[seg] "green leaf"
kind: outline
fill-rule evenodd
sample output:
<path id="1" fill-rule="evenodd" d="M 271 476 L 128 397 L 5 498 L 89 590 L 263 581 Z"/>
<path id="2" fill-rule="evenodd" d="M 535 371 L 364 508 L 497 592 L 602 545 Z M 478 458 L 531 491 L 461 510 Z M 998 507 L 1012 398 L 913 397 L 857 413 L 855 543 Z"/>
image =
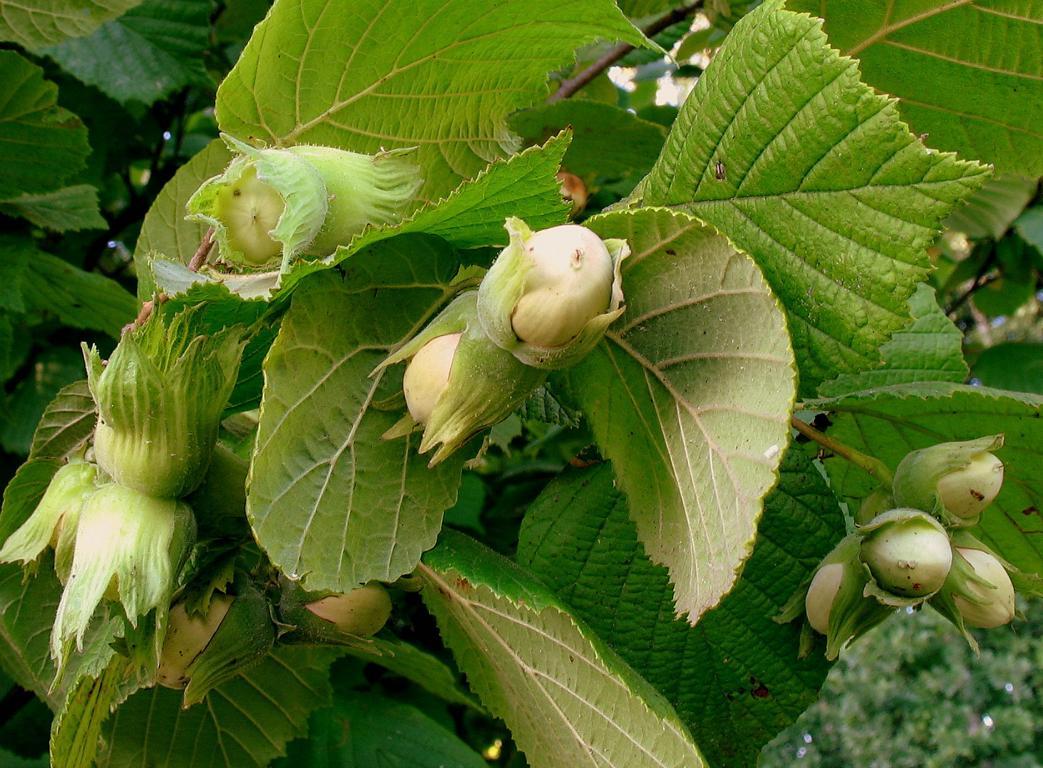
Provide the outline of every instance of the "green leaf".
<path id="1" fill-rule="evenodd" d="M 642 19 L 651 16 L 661 14 L 683 4 L 682 0 L 618 0 L 617 3 L 621 11 L 629 17 L 637 19 Z"/>
<path id="2" fill-rule="evenodd" d="M 875 0 L 792 0 L 792 8 L 823 16 L 832 44 L 849 56 L 857 56 L 866 83 L 900 98 L 901 117 L 917 132 L 926 133 L 929 145 L 995 164 L 999 171 L 1037 176 L 1043 174 L 1043 67 L 1039 54 L 1043 48 L 1043 6 L 1036 2 L 1012 3 L 1001 0 L 931 0 L 907 4 L 882 3 Z"/>
<path id="3" fill-rule="evenodd" d="M 284 288 L 292 285 L 306 275 L 332 266 L 375 243 L 406 233 L 424 233 L 440 237 L 453 246 L 462 249 L 496 245 L 505 246 L 509 240 L 504 225 L 508 216 L 522 216 L 535 230 L 566 222 L 568 207 L 563 201 L 556 175 L 571 140 L 571 133 L 563 132 L 549 139 L 544 145 L 530 148 L 505 160 L 495 162 L 470 181 L 465 181 L 444 199 L 426 206 L 401 224 L 367 229 L 324 261 L 300 261 L 283 280 Z"/>
<path id="4" fill-rule="evenodd" d="M 632 204 L 663 205 L 684 209 L 714 226 L 754 258 L 786 309 L 801 376 L 801 392 L 812 394 L 817 384 L 840 373 L 864 370 L 879 364 L 879 346 L 909 321 L 908 300 L 931 266 L 926 252 L 949 210 L 987 180 L 987 168 L 925 149 L 901 122 L 895 104 L 860 82 L 856 63 L 831 50 L 817 20 L 782 10 L 780 0 L 769 0 L 737 24 L 683 106 L 656 167 L 635 192 Z"/>
<path id="5" fill-rule="evenodd" d="M 242 138 L 252 137 L 273 144 L 324 144 L 372 154 L 382 148 L 417 146 L 425 183 L 420 196 L 434 201 L 496 159 L 517 149 L 517 140 L 508 132 L 507 115 L 542 100 L 547 95 L 547 73 L 571 62 L 575 48 L 602 38 L 642 45 L 645 40 L 609 0 L 568 3 L 553 0 L 492 4 L 477 14 L 472 0 L 360 0 L 349 7 L 320 0 L 278 0 L 252 37 L 239 60 L 217 92 L 217 118 L 222 130 Z"/>
<path id="6" fill-rule="evenodd" d="M 1043 256 L 1043 205 L 1036 205 L 1024 211 L 1014 222 L 1014 228 L 1022 239 L 1034 247 L 1039 254 Z"/>
<path id="7" fill-rule="evenodd" d="M 51 764 L 49 759 L 46 754 L 40 756 L 36 758 L 27 758 L 14 754 L 3 749 L 0 749 L 0 764 L 6 768 L 49 768 Z"/>
<path id="8" fill-rule="evenodd" d="M 113 709 L 134 691 L 144 687 L 143 672 L 135 676 L 133 663 L 123 656 L 113 656 L 107 666 L 95 677 L 83 677 L 70 692 L 52 723 L 50 743 L 50 757 L 53 765 L 60 765 L 64 768 L 93 768 L 101 746 L 101 732 Z"/>
<path id="9" fill-rule="evenodd" d="M 996 388 L 1043 395 L 1043 343 L 1009 342 L 998 344 L 982 351 L 973 365 L 973 376 L 986 386 Z"/>
<path id="10" fill-rule="evenodd" d="M 970 238 L 986 238 L 999 239 L 1023 210 L 1036 192 L 1037 180 L 1019 176 L 1004 176 L 991 179 L 981 188 L 971 196 L 945 220 L 946 227 L 963 232 Z"/>
<path id="11" fill-rule="evenodd" d="M 30 459 L 64 459 L 81 448 L 93 432 L 97 417 L 96 405 L 84 378 L 62 388 L 44 411 L 36 426 L 29 453 Z"/>
<path id="12" fill-rule="evenodd" d="M 879 349 L 883 363 L 881 367 L 855 373 L 845 373 L 819 386 L 819 395 L 826 397 L 898 384 L 929 381 L 964 382 L 969 372 L 962 351 L 963 335 L 938 305 L 934 290 L 926 284 L 920 284 L 909 302 L 914 321 L 896 334 Z"/>
<path id="13" fill-rule="evenodd" d="M 480 707 L 471 695 L 461 687 L 456 674 L 441 660 L 415 646 L 388 635 L 370 638 L 365 645 L 350 645 L 343 648 L 344 652 L 357 658 L 380 666 L 417 684 L 429 692 L 448 702 L 467 706 L 480 711 Z"/>
<path id="14" fill-rule="evenodd" d="M 215 139 L 178 170 L 172 179 L 166 183 L 146 214 L 135 250 L 135 260 L 139 277 L 138 296 L 143 301 L 151 298 L 155 287 L 148 264 L 150 254 L 158 254 L 187 265 L 198 248 L 207 228 L 205 224 L 186 220 L 185 203 L 205 180 L 221 172 L 231 159 L 231 155 L 221 140 Z"/>
<path id="15" fill-rule="evenodd" d="M 203 53 L 209 48 L 211 0 L 145 0 L 141 4 L 118 18 L 104 24 L 89 36 L 67 40 L 44 51 L 67 71 L 85 83 L 95 86 L 120 103 L 135 101 L 151 104 L 174 90 L 190 85 L 207 85 L 210 81 L 203 62 Z"/>
<path id="16" fill-rule="evenodd" d="M 339 650 L 283 646 L 260 663 L 211 691 L 203 702 L 186 710 L 181 709 L 182 692 L 159 687 L 137 693 L 118 709 L 107 725 L 108 752 L 99 759 L 99 768 L 140 768 L 144 766 L 162 766 L 166 768 L 241 768 L 266 765 L 284 752 L 287 743 L 305 732 L 309 713 L 329 702 L 328 669 Z"/>
<path id="17" fill-rule="evenodd" d="M 565 405 L 547 386 L 543 385 L 535 390 L 531 396 L 523 403 L 519 410 L 520 418 L 541 421 L 545 423 L 573 428 L 579 426 L 583 416 Z"/>
<path id="18" fill-rule="evenodd" d="M 38 250 L 31 240 L 3 236 L 0 240 L 0 307 L 10 312 L 44 316 L 55 315 L 63 323 L 77 328 L 102 331 L 118 338 L 122 325 L 134 319 L 137 310 L 134 297 L 114 281 L 100 274 L 84 271 L 55 256 Z"/>
<path id="19" fill-rule="evenodd" d="M 521 530 L 518 557 L 630 664 L 669 699 L 713 766 L 753 766 L 760 748 L 815 700 L 829 666 L 821 652 L 799 660 L 800 628 L 794 624 L 780 625 L 773 620 L 790 597 L 810 576 L 818 562 L 844 534 L 844 520 L 838 504 L 815 466 L 798 450 L 790 450 L 782 463 L 779 486 L 767 497 L 756 546 L 734 590 L 694 627 L 675 617 L 668 573 L 647 558 L 628 515 L 626 500 L 613 486 L 613 472 L 608 464 L 586 471 L 571 471 L 552 483 L 529 509 Z"/>
<path id="20" fill-rule="evenodd" d="M 812 403 L 808 406 L 832 413 L 833 426 L 828 430 L 828 435 L 882 460 L 893 470 L 907 452 L 941 442 L 973 439 L 988 434 L 1004 433 L 1005 446 L 996 453 L 1004 463 L 1005 480 L 999 497 L 983 514 L 980 526 L 972 531 L 1021 570 L 1043 575 L 1043 479 L 1043 397 L 940 382 L 915 385 L 904 385 Z M 837 492 L 851 503 L 857 503 L 875 487 L 868 475 L 839 457 L 825 460 L 826 468 Z"/>
<path id="21" fill-rule="evenodd" d="M 99 212 L 97 189 L 89 184 L 81 184 L 62 188 L 51 192 L 20 195 L 7 200 L 0 201 L 0 213 L 14 217 L 21 217 L 42 228 L 57 232 L 106 229 L 107 223 Z"/>
<path id="22" fill-rule="evenodd" d="M 488 765 L 481 757 L 454 734 L 411 705 L 394 701 L 375 692 L 348 691 L 335 695 L 333 707 L 316 713 L 311 720 L 308 740 L 291 743 L 286 759 L 275 764 L 274 768 L 288 768 L 334 766 L 341 768 L 483 768 Z"/>
<path id="23" fill-rule="evenodd" d="M 7 452 L 22 455 L 28 454 L 31 449 L 36 429 L 43 413 L 62 388 L 76 381 L 84 372 L 82 352 L 70 347 L 52 347 L 42 351 L 33 361 L 33 375 L 21 379 L 10 395 L 5 398 L 4 409 L 0 416 L 0 443 Z"/>
<path id="24" fill-rule="evenodd" d="M 30 50 L 57 43 L 66 38 L 87 35 L 107 20 L 114 18 L 140 3 L 142 0 L 30 0 L 0 0 L 0 40 L 12 41 Z"/>
<path id="25" fill-rule="evenodd" d="M 43 70 L 13 51 L 0 50 L 0 165 L 4 170 L 0 180 L 0 200 L 6 200 L 25 193 L 39 193 L 58 189 L 66 179 L 84 167 L 89 150 L 86 128 L 75 115 L 57 105 L 57 86 L 43 78 Z"/>
<path id="26" fill-rule="evenodd" d="M 54 708 L 59 704 L 58 698 L 48 693 L 54 674 L 54 668 L 49 655 L 50 630 L 61 594 L 61 586 L 55 576 L 51 559 L 48 555 L 42 559 L 40 574 L 28 579 L 21 567 L 15 564 L 0 565 L 0 665 L 22 687 L 30 690 Z M 42 494 L 50 477 L 37 492 Z M 5 501 L 11 492 L 5 490 Z"/>
<path id="27" fill-rule="evenodd" d="M 423 598 L 437 619 L 441 634 L 467 675 L 470 684 L 492 713 L 502 718 L 532 768 L 554 768 L 577 765 L 617 766 L 621 768 L 673 765 L 695 768 L 706 764 L 670 705 L 592 631 L 577 620 L 542 584 L 525 570 L 460 534 L 446 530 L 436 548 L 427 554 L 419 572 L 425 583 Z"/>
<path id="28" fill-rule="evenodd" d="M 451 282 L 459 266 L 454 254 L 440 239 L 421 235 L 407 235 L 375 244 L 347 262 L 346 276 L 329 271 L 312 277 L 299 287 L 264 366 L 266 382 L 249 484 L 248 513 L 255 535 L 273 562 L 291 578 L 300 578 L 307 589 L 345 591 L 374 579 L 390 581 L 412 570 L 439 533 L 443 511 L 455 500 L 464 458 L 458 454 L 431 471 L 416 451 L 418 435 L 387 441 L 381 437 L 401 417 L 401 365 L 369 376 L 391 351 L 416 334 L 456 290 Z"/>
<path id="29" fill-rule="evenodd" d="M 613 461 L 621 489 L 627 494 L 640 537 L 653 560 L 668 566 L 675 589 L 676 610 L 694 620 L 729 591 L 751 548 L 763 497 L 776 480 L 775 471 L 789 437 L 788 422 L 795 390 L 793 359 L 782 313 L 753 261 L 733 248 L 727 240 L 685 214 L 654 209 L 609 213 L 586 222 L 602 238 L 626 238 L 633 253 L 622 266 L 626 311 L 587 358 L 561 376 L 573 401 L 584 411 L 604 455 Z"/>
<path id="30" fill-rule="evenodd" d="M 651 169 L 662 147 L 667 132 L 662 126 L 641 119 L 629 111 L 610 105 L 588 100 L 563 100 L 553 104 L 532 108 L 512 115 L 509 122 L 512 129 L 526 140 L 532 142 L 542 141 L 561 130 L 571 126 L 573 141 L 564 159 L 564 169 L 580 176 L 616 178 L 632 174 L 645 174 Z"/>

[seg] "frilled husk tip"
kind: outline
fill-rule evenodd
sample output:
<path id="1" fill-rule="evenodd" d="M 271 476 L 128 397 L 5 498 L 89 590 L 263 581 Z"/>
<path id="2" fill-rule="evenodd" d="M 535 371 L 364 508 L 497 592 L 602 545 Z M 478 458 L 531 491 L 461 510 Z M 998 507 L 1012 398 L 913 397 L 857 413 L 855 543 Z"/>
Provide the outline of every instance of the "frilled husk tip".
<path id="1" fill-rule="evenodd" d="M 523 220 L 512 217 L 506 220 L 505 226 L 510 239 L 507 247 L 503 249 L 483 280 L 478 292 L 478 317 L 485 332 L 496 345 L 511 353 L 526 365 L 547 370 L 561 369 L 576 364 L 596 346 L 611 323 L 624 313 L 621 263 L 630 255 L 630 247 L 624 239 L 602 240 L 612 262 L 613 277 L 605 310 L 591 317 L 576 335 L 563 344 L 556 346 L 540 346 L 519 339 L 512 324 L 512 318 L 527 290 L 534 264 L 525 247 L 534 233 Z M 560 301 L 569 302 L 568 297 L 560 297 Z"/>
<path id="2" fill-rule="evenodd" d="M 428 342 L 440 336 L 458 333 L 462 334 L 454 354 L 447 385 L 434 407 L 424 429 L 419 449 L 422 454 L 434 449 L 430 465 L 437 465 L 465 444 L 476 433 L 501 421 L 516 409 L 546 377 L 545 371 L 524 365 L 513 355 L 492 343 L 485 334 L 477 318 L 477 292 L 469 291 L 460 295 L 416 337 L 383 362 L 380 368 L 409 359 Z M 415 425 L 413 418 L 407 414 L 401 421 L 386 432 L 384 438 L 391 439 L 409 434 Z"/>
<path id="3" fill-rule="evenodd" d="M 52 478 L 42 498 L 28 519 L 13 533 L 8 537 L 0 551 L 0 562 L 19 562 L 27 564 L 35 561 L 48 546 L 57 546 L 64 530 L 75 530 L 81 508 L 96 488 L 97 468 L 92 464 L 81 461 L 74 461 L 59 468 Z"/>
<path id="4" fill-rule="evenodd" d="M 256 148 L 224 133 L 223 139 L 236 156 L 222 173 L 205 181 L 187 203 L 188 218 L 212 226 L 220 259 L 237 269 L 286 271 L 292 260 L 300 256 L 325 257 L 369 226 L 395 223 L 409 210 L 422 183 L 419 167 L 411 158 L 413 150 L 407 148 L 367 155 L 325 146 L 301 145 L 284 148 Z"/>
<path id="5" fill-rule="evenodd" d="M 95 458 L 101 469 L 121 484 L 160 498 L 180 498 L 201 484 L 217 437 L 220 419 L 235 382 L 244 344 L 244 329 L 239 325 L 208 334 L 194 328 L 195 310 L 185 310 L 168 321 L 155 312 L 142 327 L 125 334 L 106 365 L 96 348 L 84 347 L 89 387 L 98 406 L 99 418 L 94 440 Z"/>
<path id="6" fill-rule="evenodd" d="M 134 627 L 152 611 L 161 639 L 176 577 L 195 539 L 196 526 L 191 509 L 181 501 L 153 498 L 113 482 L 98 488 L 87 500 L 79 516 L 70 571 L 57 611 L 51 639 L 51 654 L 61 662 L 73 643 L 81 651 L 85 633 L 98 606 L 106 596 L 120 604 L 130 625 Z"/>

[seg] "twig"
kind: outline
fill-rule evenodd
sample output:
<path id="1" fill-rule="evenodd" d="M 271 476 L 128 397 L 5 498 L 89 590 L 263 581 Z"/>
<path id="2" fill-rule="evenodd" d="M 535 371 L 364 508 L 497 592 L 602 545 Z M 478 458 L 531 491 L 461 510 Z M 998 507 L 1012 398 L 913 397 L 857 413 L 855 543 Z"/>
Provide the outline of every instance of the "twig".
<path id="1" fill-rule="evenodd" d="M 156 304 L 161 304 L 167 301 L 169 297 L 164 293 L 158 293 L 154 299 L 143 302 L 142 306 L 137 316 L 131 323 L 127 324 L 122 328 L 121 335 L 140 328 L 150 317 Z"/>
<path id="2" fill-rule="evenodd" d="M 975 292 L 997 278 L 983 279 L 994 264 L 995 250 L 993 249 L 983 260 L 976 273 L 970 285 L 965 292 L 954 300 L 945 310 L 946 315 L 951 315 L 968 300 L 972 297 Z"/>
<path id="3" fill-rule="evenodd" d="M 546 100 L 550 104 L 569 98 L 634 49 L 634 45 L 623 43 L 614 47 L 577 75 L 562 82 L 558 90 Z M 692 15 L 701 4 L 701 0 L 688 5 L 673 9 L 641 30 L 646 37 L 651 37 Z"/>
<path id="4" fill-rule="evenodd" d="M 862 469 L 877 479 L 884 487 L 889 489 L 892 484 L 893 477 L 891 472 L 883 462 L 876 458 L 867 455 L 837 440 L 828 436 L 794 416 L 790 422 L 792 427 L 801 434 Z"/>
<path id="5" fill-rule="evenodd" d="M 215 231 L 211 227 L 205 233 L 198 248 L 188 263 L 188 269 L 193 272 L 197 272 L 205 264 L 214 244 L 213 236 Z"/>

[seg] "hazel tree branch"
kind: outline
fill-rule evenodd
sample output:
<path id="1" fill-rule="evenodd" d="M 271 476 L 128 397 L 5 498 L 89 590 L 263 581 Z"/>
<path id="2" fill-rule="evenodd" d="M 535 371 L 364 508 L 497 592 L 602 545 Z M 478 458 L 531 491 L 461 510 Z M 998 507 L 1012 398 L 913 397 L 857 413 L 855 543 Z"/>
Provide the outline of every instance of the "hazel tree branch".
<path id="1" fill-rule="evenodd" d="M 629 53 L 636 48 L 632 45 L 623 43 L 614 47 L 577 75 L 562 82 L 558 90 L 547 99 L 548 104 L 556 103 L 572 96 Z M 691 16 L 702 3 L 702 0 L 673 9 L 649 24 L 641 30 L 645 36 L 650 38 L 667 28 Z"/>

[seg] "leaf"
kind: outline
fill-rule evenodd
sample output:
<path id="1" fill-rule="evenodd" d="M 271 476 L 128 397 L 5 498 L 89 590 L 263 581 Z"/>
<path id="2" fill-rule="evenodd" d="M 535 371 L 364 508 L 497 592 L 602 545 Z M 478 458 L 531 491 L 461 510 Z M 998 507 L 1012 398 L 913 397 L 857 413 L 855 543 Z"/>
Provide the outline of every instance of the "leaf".
<path id="1" fill-rule="evenodd" d="M 1025 210 L 1014 222 L 1014 228 L 1022 239 L 1034 247 L 1039 254 L 1043 256 L 1043 205 L 1036 205 Z"/>
<path id="2" fill-rule="evenodd" d="M 209 48 L 211 0 L 145 0 L 141 4 L 119 17 L 104 24 L 89 36 L 67 40 L 44 51 L 68 72 L 87 84 L 92 85 L 122 104 L 137 101 L 149 105 L 175 90 L 191 85 L 206 85 L 211 81 L 203 63 L 203 53 Z M 119 56 L 113 56 L 113 51 L 119 51 Z"/>
<path id="3" fill-rule="evenodd" d="M 791 7 L 824 17 L 831 42 L 849 56 L 857 56 L 865 82 L 900 99 L 901 116 L 917 132 L 926 132 L 929 145 L 995 164 L 998 171 L 1036 176 L 1043 174 L 1043 66 L 1039 55 L 1043 45 L 1043 7 L 1036 2 L 1008 3 L 991 0 L 927 0 L 913 4 L 887 4 L 871 0 L 794 0 Z"/>
<path id="4" fill-rule="evenodd" d="M 139 277 L 138 296 L 143 301 L 151 298 L 155 287 L 148 264 L 149 254 L 160 254 L 183 264 L 188 264 L 197 249 L 207 229 L 206 225 L 186 220 L 185 204 L 202 182 L 223 170 L 232 157 L 220 139 L 215 139 L 178 170 L 174 176 L 163 188 L 145 216 L 135 250 L 135 260 Z"/>
<path id="5" fill-rule="evenodd" d="M 628 516 L 626 499 L 613 486 L 612 467 L 607 464 L 585 471 L 569 471 L 550 484 L 528 511 L 520 534 L 518 558 L 670 701 L 713 766 L 754 766 L 759 750 L 815 700 L 829 665 L 821 652 L 799 660 L 800 629 L 795 624 L 781 625 L 773 620 L 790 597 L 810 576 L 816 564 L 844 534 L 844 516 L 817 468 L 798 450 L 789 450 L 784 458 L 778 487 L 767 497 L 756 546 L 733 591 L 693 627 L 673 615 L 673 598 L 667 571 L 648 560 Z"/>
<path id="6" fill-rule="evenodd" d="M 520 416 L 524 419 L 531 419 L 551 424 L 573 428 L 579 426 L 583 417 L 560 401 L 554 392 L 543 385 L 535 390 L 519 409 Z"/>
<path id="7" fill-rule="evenodd" d="M 50 631 L 62 589 L 54 574 L 50 558 L 46 556 L 41 563 L 41 571 L 35 578 L 27 578 L 21 567 L 14 564 L 0 564 L 0 665 L 21 686 L 33 692 L 54 709 L 59 702 L 57 697 L 47 693 L 55 671 L 49 655 Z"/>
<path id="8" fill-rule="evenodd" d="M 969 238 L 986 238 L 999 239 L 1023 210 L 1036 192 L 1037 180 L 1019 176 L 1005 176 L 991 179 L 981 188 L 971 196 L 945 220 L 946 227 L 965 233 Z"/>
<path id="9" fill-rule="evenodd" d="M 322 0 L 278 1 L 254 33 L 239 60 L 218 90 L 216 112 L 222 131 L 279 145 L 317 143 L 368 153 L 396 147 L 415 147 L 425 180 L 421 196 L 433 201 L 518 146 L 505 121 L 510 113 L 542 100 L 547 95 L 547 73 L 571 62 L 575 48 L 602 38 L 642 45 L 645 40 L 609 0 L 568 3 L 551 0 L 490 4 L 477 9 L 472 0 L 360 0 L 349 7 Z"/>
<path id="10" fill-rule="evenodd" d="M 639 19 L 646 18 L 650 16 L 661 14 L 673 8 L 685 4 L 680 0 L 618 0 L 618 4 L 621 10 L 629 17 Z"/>
<path id="11" fill-rule="evenodd" d="M 62 388 L 54 399 L 45 409 L 36 427 L 29 453 L 30 459 L 63 459 L 81 448 L 94 431 L 97 417 L 96 407 L 85 378 Z"/>
<path id="12" fill-rule="evenodd" d="M 137 310 L 134 298 L 116 282 L 100 274 L 83 271 L 59 258 L 37 249 L 31 240 L 0 236 L 0 307 L 10 312 L 38 315 L 55 315 L 63 323 L 77 328 L 102 331 L 118 338 L 122 325 L 134 319 Z"/>
<path id="13" fill-rule="evenodd" d="M 681 109 L 657 166 L 636 190 L 631 203 L 678 207 L 713 225 L 755 259 L 786 310 L 800 371 L 802 393 L 813 393 L 817 384 L 840 373 L 864 370 L 879 364 L 879 346 L 909 321 L 908 300 L 931 266 L 926 252 L 949 210 L 987 180 L 987 168 L 925 149 L 900 121 L 895 104 L 860 82 L 855 61 L 841 57 L 828 46 L 817 20 L 783 10 L 780 0 L 769 0 L 738 22 Z"/>
<path id="14" fill-rule="evenodd" d="M 34 49 L 59 42 L 64 39 L 88 34 L 104 22 L 118 16 L 141 2 L 141 0 L 30 0 L 0 0 L 0 40 L 12 41 L 28 49 Z"/>
<path id="15" fill-rule="evenodd" d="M 1003 489 L 996 501 L 984 512 L 980 526 L 972 531 L 1008 560 L 1024 571 L 1043 575 L 1043 476 L 1039 470 L 1043 463 L 1043 397 L 939 382 L 892 387 L 809 404 L 809 408 L 824 410 L 834 415 L 828 435 L 875 457 L 894 469 L 907 452 L 941 442 L 972 439 L 989 434 L 1004 433 L 1005 445 L 996 453 L 1005 464 Z M 840 458 L 826 459 L 825 465 L 838 495 L 852 503 L 865 497 L 875 487 L 868 475 Z"/>
<path id="16" fill-rule="evenodd" d="M 443 513 L 455 500 L 464 458 L 458 454 L 432 471 L 417 453 L 418 435 L 387 441 L 381 436 L 400 419 L 402 407 L 380 405 L 401 396 L 401 366 L 369 376 L 389 352 L 413 336 L 456 291 L 451 283 L 459 265 L 452 251 L 438 238 L 410 234 L 378 244 L 350 259 L 345 277 L 331 271 L 313 276 L 299 287 L 264 366 L 266 383 L 250 476 L 247 511 L 258 541 L 279 568 L 309 589 L 345 591 L 374 579 L 391 581 L 415 568 L 422 552 L 434 545 Z"/>
<path id="17" fill-rule="evenodd" d="M 502 718 L 532 768 L 557 768 L 575 765 L 635 768 L 647 766 L 705 766 L 705 762 L 669 704 L 529 573 L 463 535 L 446 530 L 436 548 L 427 554 L 418 572 L 426 584 L 422 596 L 438 622 L 442 636 L 466 674 L 470 684 L 492 713 Z"/>
<path id="18" fill-rule="evenodd" d="M 985 386 L 989 387 L 1043 395 L 1043 344 L 1023 342 L 1006 342 L 984 349 L 973 364 L 973 376 Z"/>
<path id="19" fill-rule="evenodd" d="M 27 758 L 11 753 L 6 750 L 0 749 L 0 764 L 7 768 L 49 768 L 50 764 L 49 757 L 45 754 L 35 758 Z"/>
<path id="20" fill-rule="evenodd" d="M 843 373 L 834 379 L 819 385 L 819 396 L 830 397 L 846 393 L 911 382 L 942 381 L 961 383 L 967 378 L 968 369 L 962 353 L 963 335 L 937 304 L 934 290 L 925 284 L 920 284 L 909 301 L 914 321 L 908 326 L 895 334 L 880 349 L 883 366 L 856 373 Z"/>
<path id="21" fill-rule="evenodd" d="M 118 709 L 107 725 L 108 752 L 98 761 L 99 768 L 139 768 L 146 765 L 167 768 L 241 768 L 266 765 L 274 758 L 283 754 L 287 743 L 305 732 L 309 713 L 329 702 L 328 668 L 339 651 L 306 647 L 281 647 L 262 662 L 211 691 L 203 702 L 186 710 L 181 709 L 182 692 L 159 687 L 137 693 Z"/>
<path id="22" fill-rule="evenodd" d="M 58 189 L 65 180 L 84 167 L 89 150 L 86 128 L 77 117 L 57 104 L 57 86 L 43 78 L 43 70 L 12 51 L 0 50 L 0 166 L 5 170 L 0 179 L 0 201 L 26 193 L 40 193 Z"/>
<path id="23" fill-rule="evenodd" d="M 667 132 L 662 126 L 641 119 L 629 111 L 610 105 L 588 100 L 563 100 L 553 104 L 536 107 L 516 113 L 510 117 L 509 124 L 514 131 L 528 141 L 542 141 L 562 129 L 571 127 L 573 140 L 564 160 L 564 169 L 581 176 L 617 178 L 632 174 L 645 174 L 651 169 L 662 147 Z"/>
<path id="24" fill-rule="evenodd" d="M 0 444 L 8 453 L 23 455 L 29 453 L 38 423 L 46 408 L 62 388 L 77 380 L 84 372 L 83 357 L 79 350 L 68 347 L 52 347 L 43 350 L 33 361 L 33 374 L 21 379 L 10 395 L 5 398 L 4 411 L 0 415 Z"/>
<path id="25" fill-rule="evenodd" d="M 620 487 L 627 494 L 640 537 L 653 560 L 668 566 L 675 589 L 676 609 L 694 621 L 729 591 L 752 546 L 763 497 L 776 480 L 775 471 L 789 436 L 788 423 L 795 387 L 792 355 L 781 310 L 753 261 L 735 250 L 725 239 L 684 214 L 648 209 L 611 213 L 586 222 L 599 236 L 626 238 L 633 252 L 622 268 L 626 313 L 611 326 L 602 343 L 581 363 L 561 375 L 570 397 L 588 418 L 602 453 L 614 462 Z"/>
<path id="26" fill-rule="evenodd" d="M 316 713 L 311 720 L 308 740 L 291 743 L 287 758 L 274 766 L 285 768 L 332 766 L 339 768 L 483 768 L 488 765 L 481 757 L 454 734 L 411 705 L 398 702 L 372 691 L 349 691 L 336 694 L 333 707 Z"/>
<path id="27" fill-rule="evenodd" d="M 59 232 L 106 229 L 107 225 L 98 208 L 98 195 L 96 187 L 86 184 L 79 184 L 44 193 L 32 194 L 24 194 L 0 202 L 0 212 L 10 216 L 25 218 L 33 224 L 48 230 Z"/>
<path id="28" fill-rule="evenodd" d="M 463 689 L 457 679 L 457 674 L 438 658 L 415 646 L 394 637 L 372 637 L 366 646 L 345 646 L 344 652 L 360 659 L 380 666 L 417 684 L 429 692 L 450 703 L 460 704 L 481 711 L 480 707 L 471 695 Z"/>
<path id="29" fill-rule="evenodd" d="M 53 765 L 60 765 L 64 768 L 93 768 L 101 746 L 101 732 L 113 709 L 134 691 L 143 687 L 145 674 L 142 670 L 135 675 L 133 663 L 121 656 L 113 656 L 109 664 L 95 677 L 83 677 L 71 691 L 53 721 L 50 742 L 50 756 Z"/>

